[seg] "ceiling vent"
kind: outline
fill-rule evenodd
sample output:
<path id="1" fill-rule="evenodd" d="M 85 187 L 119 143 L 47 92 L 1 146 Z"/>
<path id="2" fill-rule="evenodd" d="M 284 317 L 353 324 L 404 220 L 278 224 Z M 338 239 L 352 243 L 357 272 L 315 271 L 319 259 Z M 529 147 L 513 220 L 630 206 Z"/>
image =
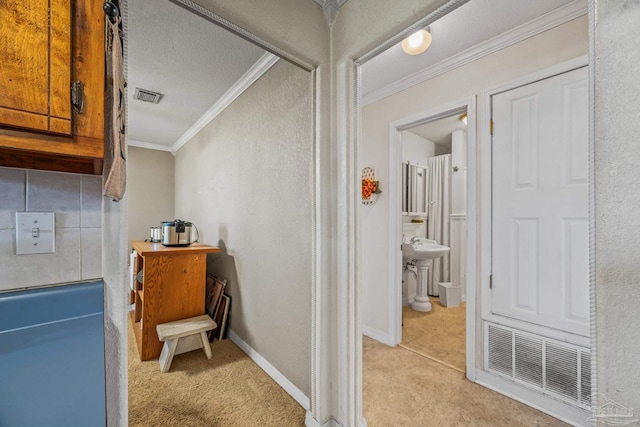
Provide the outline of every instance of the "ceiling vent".
<path id="1" fill-rule="evenodd" d="M 134 98 L 136 100 L 140 100 L 144 102 L 148 102 L 152 103 L 157 104 L 159 103 L 163 95 L 159 93 L 144 89 L 137 88 L 135 89 Z"/>

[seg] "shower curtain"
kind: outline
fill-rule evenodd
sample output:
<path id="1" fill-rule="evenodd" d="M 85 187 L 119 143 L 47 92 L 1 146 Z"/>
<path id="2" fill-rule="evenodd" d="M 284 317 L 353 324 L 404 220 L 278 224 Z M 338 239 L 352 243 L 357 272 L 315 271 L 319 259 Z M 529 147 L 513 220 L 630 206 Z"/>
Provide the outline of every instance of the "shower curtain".
<path id="1" fill-rule="evenodd" d="M 429 176 L 428 183 L 428 219 L 427 238 L 435 240 L 439 245 L 450 246 L 450 219 L 451 201 L 450 197 L 451 191 L 451 154 L 432 157 L 428 161 L 428 172 Z M 437 283 L 442 282 L 450 282 L 450 273 L 449 252 L 447 254 L 439 258 L 433 260 L 431 275 L 432 279 L 429 284 L 428 289 L 428 295 L 435 296 L 439 296 Z"/>

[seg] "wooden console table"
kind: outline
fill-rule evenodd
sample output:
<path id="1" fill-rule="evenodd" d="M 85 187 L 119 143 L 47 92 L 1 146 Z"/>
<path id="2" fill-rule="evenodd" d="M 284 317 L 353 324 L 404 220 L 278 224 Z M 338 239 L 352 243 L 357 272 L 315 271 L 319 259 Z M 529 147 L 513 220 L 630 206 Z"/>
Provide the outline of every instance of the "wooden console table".
<path id="1" fill-rule="evenodd" d="M 159 357 L 163 343 L 159 340 L 155 325 L 205 314 L 206 270 L 206 254 L 220 251 L 218 247 L 195 243 L 187 247 L 166 247 L 161 244 L 142 241 L 132 241 L 131 246 L 137 253 L 133 268 L 135 285 L 131 295 L 131 303 L 135 304 L 135 309 L 130 315 L 140 357 L 142 361 Z M 141 283 L 135 279 L 141 270 L 143 270 Z"/>

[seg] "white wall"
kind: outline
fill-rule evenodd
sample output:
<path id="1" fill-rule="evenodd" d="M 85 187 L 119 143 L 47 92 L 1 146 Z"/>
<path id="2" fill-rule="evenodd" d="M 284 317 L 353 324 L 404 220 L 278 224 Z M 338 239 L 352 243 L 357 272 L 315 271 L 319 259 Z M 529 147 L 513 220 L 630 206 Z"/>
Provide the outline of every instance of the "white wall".
<path id="1" fill-rule="evenodd" d="M 466 198 L 467 192 L 466 188 L 467 174 L 467 133 L 463 130 L 457 130 L 452 133 L 452 153 L 451 164 L 453 169 L 457 166 L 458 170 L 452 172 L 451 185 L 451 215 L 466 215 Z"/>
<path id="2" fill-rule="evenodd" d="M 388 181 L 388 124 L 423 111 L 430 110 L 473 95 L 481 95 L 482 90 L 587 53 L 588 47 L 587 17 L 581 17 L 466 65 L 363 108 L 362 115 L 363 147 L 359 161 L 363 164 L 375 167 L 382 186 Z M 388 197 L 383 193 L 376 204 L 360 217 L 362 230 L 382 230 L 376 233 L 363 233 L 361 238 L 363 279 L 362 318 L 364 326 L 382 336 L 389 335 L 389 316 L 387 304 L 388 266 L 390 244 L 388 240 L 389 216 Z M 488 119 L 483 117 L 483 112 L 479 103 L 478 108 L 478 123 Z"/>
<path id="3" fill-rule="evenodd" d="M 174 155 L 168 152 L 136 147 L 129 147 L 127 164 L 128 208 L 128 232 L 129 240 L 142 240 L 150 238 L 150 226 L 160 226 L 161 221 L 167 221 L 175 219 L 174 210 L 174 194 L 175 178 Z"/>
<path id="4" fill-rule="evenodd" d="M 467 132 L 463 130 L 457 130 L 452 133 L 452 168 L 458 167 L 458 171 L 452 171 L 451 184 L 450 246 L 451 247 L 450 256 L 450 280 L 453 285 L 460 285 L 462 288 L 461 294 L 463 302 L 466 298 L 466 221 L 467 175 Z"/>
<path id="5" fill-rule="evenodd" d="M 102 278 L 102 219 L 101 215 L 102 197 L 102 176 L 96 176 L 0 167 L 0 291 L 98 278 Z M 55 212 L 55 253 L 49 254 L 15 255 L 15 212 L 44 212 L 50 211 Z"/>
<path id="6" fill-rule="evenodd" d="M 420 164 L 426 166 L 428 159 L 436 155 L 437 148 L 435 143 L 417 135 L 409 131 L 402 131 L 402 160 Z"/>
<path id="7" fill-rule="evenodd" d="M 232 298 L 231 329 L 309 397 L 311 390 L 311 288 L 312 280 L 313 148 L 311 114 L 310 74 L 284 61 L 280 61 L 176 153 L 176 188 L 175 211 L 177 216 L 195 223 L 200 231 L 201 242 L 223 247 L 222 254 L 208 256 L 208 272 L 219 275 L 228 280 L 226 291 Z"/>
<path id="8" fill-rule="evenodd" d="M 637 142 L 640 131 L 640 87 L 636 70 L 640 69 L 640 53 L 638 39 L 640 16 L 640 1 L 597 1 L 595 35 L 595 104 L 595 254 L 596 308 L 597 368 L 597 394 L 599 406 L 609 399 L 633 410 L 636 418 L 640 407 L 640 365 L 637 358 L 640 353 L 640 259 L 640 198 L 638 165 L 640 161 L 640 147 Z"/>

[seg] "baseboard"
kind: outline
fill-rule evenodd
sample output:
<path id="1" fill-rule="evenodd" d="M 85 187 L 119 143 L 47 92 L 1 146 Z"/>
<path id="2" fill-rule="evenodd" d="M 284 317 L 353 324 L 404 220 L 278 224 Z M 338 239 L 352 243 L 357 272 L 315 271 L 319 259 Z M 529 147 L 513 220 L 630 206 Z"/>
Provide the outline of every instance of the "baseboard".
<path id="1" fill-rule="evenodd" d="M 362 329 L 362 334 L 368 337 L 387 345 L 392 346 L 394 345 L 390 343 L 390 339 L 388 334 L 370 327 L 364 326 L 363 324 Z"/>
<path id="2" fill-rule="evenodd" d="M 342 427 L 342 425 L 335 420 L 336 419 L 331 418 L 322 424 L 315 419 L 311 413 L 311 412 L 307 411 L 305 419 L 305 426 L 308 427 Z"/>
<path id="3" fill-rule="evenodd" d="M 556 399 L 543 395 L 538 392 L 484 371 L 480 370 L 476 370 L 476 383 L 495 391 L 519 402 L 548 414 L 571 425 L 581 427 L 591 425 L 590 418 L 592 414 L 588 411 L 568 404 Z"/>
<path id="4" fill-rule="evenodd" d="M 307 410 L 305 421 L 305 426 L 308 427 L 343 427 L 339 422 L 332 418 L 322 424 L 315 419 L 311 413 Z M 368 427 L 367 421 L 363 417 L 361 421 L 357 427 Z"/>
<path id="5" fill-rule="evenodd" d="M 253 361 L 291 396 L 307 411 L 310 409 L 310 399 L 297 387 L 255 350 L 244 341 L 233 331 L 229 330 L 228 335 L 229 339 L 248 355 Z"/>

